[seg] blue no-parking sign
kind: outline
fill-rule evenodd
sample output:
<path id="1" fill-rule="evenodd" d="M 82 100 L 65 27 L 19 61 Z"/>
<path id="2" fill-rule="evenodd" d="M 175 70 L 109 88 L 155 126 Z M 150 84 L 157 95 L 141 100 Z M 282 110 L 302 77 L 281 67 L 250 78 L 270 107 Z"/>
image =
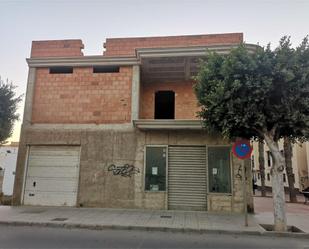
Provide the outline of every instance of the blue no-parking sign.
<path id="1" fill-rule="evenodd" d="M 234 143 L 232 149 L 234 155 L 240 159 L 243 159 L 250 158 L 253 149 L 252 146 L 251 147 L 250 142 L 246 140 L 241 140 Z"/>

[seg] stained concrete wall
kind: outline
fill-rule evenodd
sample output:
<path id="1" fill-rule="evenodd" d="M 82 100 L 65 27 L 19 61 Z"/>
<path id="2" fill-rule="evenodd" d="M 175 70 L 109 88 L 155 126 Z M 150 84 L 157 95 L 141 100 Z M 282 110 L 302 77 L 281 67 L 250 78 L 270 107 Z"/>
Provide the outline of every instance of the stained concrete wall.
<path id="1" fill-rule="evenodd" d="M 203 131 L 151 131 L 145 132 L 132 128 L 116 130 L 81 130 L 75 129 L 69 130 L 59 130 L 37 129 L 25 128 L 22 133 L 17 164 L 13 201 L 15 205 L 21 204 L 22 188 L 23 184 L 25 163 L 27 151 L 27 145 L 81 145 L 80 166 L 80 174 L 77 206 L 90 207 L 127 208 L 167 209 L 167 192 L 144 192 L 144 153 L 145 145 L 226 145 L 228 141 L 224 141 L 218 137 L 214 137 L 209 136 Z M 232 156 L 232 194 L 228 195 L 218 194 L 214 194 L 208 195 L 208 210 L 213 211 L 241 212 L 243 209 L 243 195 L 241 179 L 236 177 L 244 162 Z M 125 164 L 134 165 L 139 172 L 130 176 L 113 175 L 113 171 L 108 171 L 108 167 L 113 164 L 120 166 Z"/>

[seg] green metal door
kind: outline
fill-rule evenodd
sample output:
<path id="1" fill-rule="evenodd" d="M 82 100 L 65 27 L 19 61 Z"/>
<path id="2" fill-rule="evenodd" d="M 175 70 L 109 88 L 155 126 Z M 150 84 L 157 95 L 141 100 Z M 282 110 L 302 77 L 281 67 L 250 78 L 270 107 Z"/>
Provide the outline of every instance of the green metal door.
<path id="1" fill-rule="evenodd" d="M 146 147 L 146 158 L 145 179 L 145 190 L 154 191 L 165 191 L 166 189 L 166 161 L 167 147 L 159 146 L 148 146 L 150 147 Z"/>

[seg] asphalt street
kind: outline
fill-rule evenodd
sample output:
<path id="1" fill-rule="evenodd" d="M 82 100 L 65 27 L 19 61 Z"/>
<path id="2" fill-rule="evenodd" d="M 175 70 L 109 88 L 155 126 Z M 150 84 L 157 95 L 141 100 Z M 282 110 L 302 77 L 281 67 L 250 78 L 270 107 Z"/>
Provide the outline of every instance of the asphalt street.
<path id="1" fill-rule="evenodd" d="M 286 238 L 240 235 L 204 234 L 173 232 L 165 232 L 122 230 L 96 230 L 76 229 L 54 228 L 26 226 L 8 226 L 0 225 L 0 248 L 92 248 L 225 248 L 235 248 L 239 249 L 260 248 L 266 249 L 275 248 L 285 248 L 289 249 L 304 248 L 309 249 L 309 239 Z"/>

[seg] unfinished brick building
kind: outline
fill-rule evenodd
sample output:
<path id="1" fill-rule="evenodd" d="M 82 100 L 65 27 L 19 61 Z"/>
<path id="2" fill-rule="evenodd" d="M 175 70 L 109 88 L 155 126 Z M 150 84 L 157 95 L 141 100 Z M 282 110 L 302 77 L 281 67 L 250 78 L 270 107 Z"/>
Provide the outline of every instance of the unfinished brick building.
<path id="1" fill-rule="evenodd" d="M 232 156 L 229 142 L 205 132 L 196 114 L 199 109 L 192 87 L 194 83 L 192 78 L 197 72 L 199 59 L 206 57 L 206 49 L 220 53 L 226 53 L 243 41 L 243 36 L 240 32 L 231 34 L 107 39 L 104 45 L 105 50 L 103 55 L 93 56 L 84 56 L 82 52 L 83 45 L 81 40 L 33 41 L 30 59 L 27 59 L 29 71 L 26 100 L 19 151 L 14 192 L 14 205 L 33 205 L 70 206 L 130 208 L 168 209 L 222 211 L 242 212 L 244 204 L 240 171 L 243 162 Z M 248 49 L 255 49 L 255 45 L 247 45 Z"/>

